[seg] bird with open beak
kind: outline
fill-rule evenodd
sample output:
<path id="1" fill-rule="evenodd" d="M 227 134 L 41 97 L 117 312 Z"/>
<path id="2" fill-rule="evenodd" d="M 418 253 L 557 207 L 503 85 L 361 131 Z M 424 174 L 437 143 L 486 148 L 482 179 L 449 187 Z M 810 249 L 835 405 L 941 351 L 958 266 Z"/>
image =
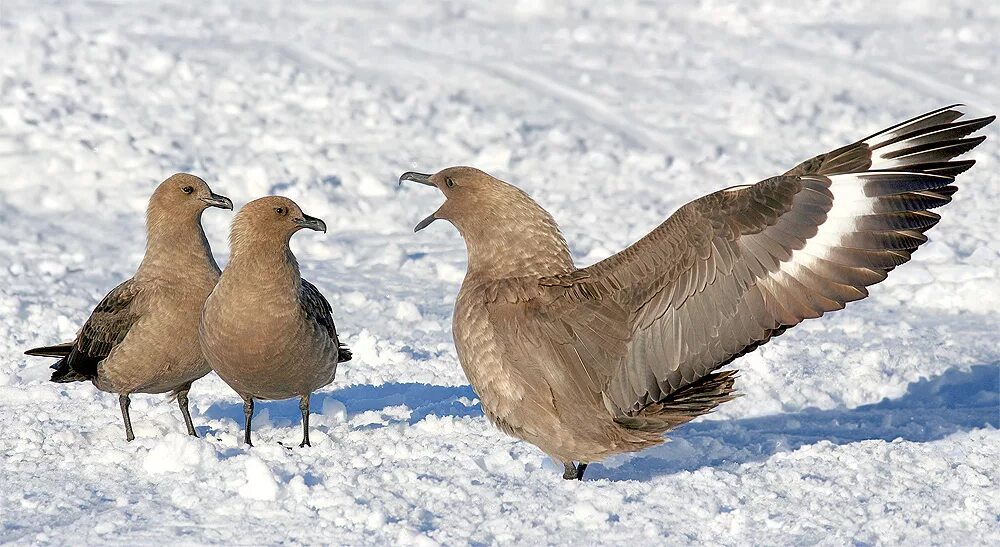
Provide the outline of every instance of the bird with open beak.
<path id="1" fill-rule="evenodd" d="M 331 306 L 315 286 L 301 278 L 297 262 L 289 247 L 290 237 L 301 229 L 327 232 L 323 220 L 304 214 L 295 201 L 279 196 L 269 196 L 249 202 L 236 214 L 230 236 L 231 257 L 216 287 L 205 304 L 200 329 L 201 346 L 212 368 L 243 399 L 245 420 L 244 443 L 251 445 L 251 423 L 255 399 L 275 400 L 299 397 L 302 417 L 303 438 L 299 446 L 311 446 L 309 438 L 309 399 L 312 392 L 331 383 L 334 379 L 338 363 L 350 360 L 351 352 L 340 343 L 333 319 Z"/>
<path id="2" fill-rule="evenodd" d="M 51 380 L 55 382 L 91 381 L 99 390 L 118 394 L 128 442 L 135 439 L 129 413 L 130 395 L 134 393 L 170 393 L 176 396 L 188 433 L 197 437 L 188 408 L 188 392 L 193 382 L 211 371 L 198 346 L 198 325 L 203 305 L 221 275 L 201 225 L 203 210 L 212 207 L 232 210 L 233 204 L 228 198 L 214 193 L 203 180 L 193 175 L 180 173 L 169 177 L 156 188 L 149 202 L 147 213 L 147 241 L 145 255 L 135 275 L 112 290 L 99 304 L 72 342 L 27 350 L 26 355 L 57 357 Z"/>
<path id="3" fill-rule="evenodd" d="M 592 266 L 577 269 L 553 218 L 520 189 L 471 167 L 451 167 L 432 175 L 409 172 L 399 178 L 437 188 L 447 198 L 442 207 L 416 225 L 417 232 L 438 219 L 448 219 L 465 238 L 469 265 L 454 309 L 453 332 L 459 360 L 489 419 L 503 431 L 530 442 L 564 464 L 564 478 L 580 479 L 589 462 L 663 443 L 663 434 L 733 398 L 734 370 L 717 370 L 808 318 L 815 318 L 868 295 L 867 287 L 886 279 L 888 272 L 906 262 L 941 217 L 928 210 L 948 203 L 956 190 L 955 177 L 972 167 L 974 160 L 954 160 L 982 142 L 986 136 L 969 136 L 992 122 L 995 116 L 967 119 L 958 105 L 929 112 L 849 145 L 812 158 L 780 176 L 722 190 L 688 203 L 634 245 Z"/>

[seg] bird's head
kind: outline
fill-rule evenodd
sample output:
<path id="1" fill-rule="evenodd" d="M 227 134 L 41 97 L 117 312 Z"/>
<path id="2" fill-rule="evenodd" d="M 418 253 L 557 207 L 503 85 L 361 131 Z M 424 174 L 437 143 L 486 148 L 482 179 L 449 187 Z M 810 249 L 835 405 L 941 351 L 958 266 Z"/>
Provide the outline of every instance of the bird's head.
<path id="1" fill-rule="evenodd" d="M 187 173 L 179 173 L 171 176 L 159 185 L 154 192 L 149 204 L 150 213 L 163 213 L 172 217 L 183 215 L 199 216 L 206 208 L 215 207 L 232 210 L 233 204 L 229 198 L 214 193 L 205 181 L 198 177 Z"/>
<path id="2" fill-rule="evenodd" d="M 327 228 L 322 220 L 305 214 L 295 202 L 283 196 L 266 196 L 250 202 L 241 208 L 234 219 L 231 234 L 231 243 L 234 249 L 244 242 L 252 242 L 257 243 L 270 241 L 287 243 L 294 233 L 304 228 L 325 232 Z"/>
<path id="3" fill-rule="evenodd" d="M 437 188 L 447 199 L 438 209 L 415 226 L 414 231 L 420 231 L 438 219 L 448 220 L 457 228 L 466 241 L 471 268 L 491 269 L 498 272 L 505 271 L 504 261 L 512 268 L 522 265 L 530 270 L 535 269 L 529 265 L 537 263 L 542 270 L 562 270 L 567 263 L 571 265 L 568 249 L 552 217 L 523 191 L 478 169 L 470 167 L 450 167 L 433 174 L 407 172 L 400 176 L 399 182 L 409 181 Z"/>
<path id="4" fill-rule="evenodd" d="M 488 227 L 509 219 L 513 220 L 527 208 L 539 208 L 526 194 L 517 188 L 476 168 L 459 166 L 446 168 L 434 174 L 425 174 L 414 172 L 409 172 L 402 174 L 398 182 L 409 181 L 435 187 L 443 193 L 446 200 L 436 211 L 419 222 L 414 228 L 415 232 L 422 230 L 437 219 L 447 220 L 454 224 L 464 236 L 480 227 Z"/>

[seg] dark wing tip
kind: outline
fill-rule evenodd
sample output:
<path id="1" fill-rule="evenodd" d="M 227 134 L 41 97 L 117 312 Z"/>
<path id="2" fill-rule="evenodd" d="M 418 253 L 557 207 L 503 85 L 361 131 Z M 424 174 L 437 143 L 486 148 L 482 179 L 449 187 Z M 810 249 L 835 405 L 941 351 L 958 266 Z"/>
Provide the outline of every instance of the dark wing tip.
<path id="1" fill-rule="evenodd" d="M 50 381 L 58 383 L 82 382 L 91 380 L 94 377 L 80 372 L 72 368 L 65 358 L 60 360 L 49 368 L 55 369 L 50 378 Z"/>
<path id="2" fill-rule="evenodd" d="M 353 356 L 351 350 L 347 346 L 343 344 L 339 344 L 338 363 L 342 362 L 346 362 L 351 360 Z"/>
<path id="3" fill-rule="evenodd" d="M 24 351 L 24 355 L 30 356 L 51 357 L 64 357 L 70 354 L 73 348 L 73 343 L 64 343 L 51 346 L 37 347 Z"/>

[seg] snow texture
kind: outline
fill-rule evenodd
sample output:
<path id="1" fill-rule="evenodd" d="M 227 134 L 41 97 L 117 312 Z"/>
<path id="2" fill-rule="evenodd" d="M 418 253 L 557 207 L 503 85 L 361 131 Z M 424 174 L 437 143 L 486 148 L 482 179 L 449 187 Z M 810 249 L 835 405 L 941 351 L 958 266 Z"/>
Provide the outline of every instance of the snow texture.
<path id="1" fill-rule="evenodd" d="M 1000 541 L 1000 389 L 1000 242 L 996 235 L 1000 135 L 995 123 L 928 243 L 863 302 L 802 325 L 736 363 L 743 397 L 673 433 L 663 447 L 593 465 L 585 483 L 562 481 L 560 467 L 531 446 L 507 437 L 488 423 L 457 362 L 450 331 L 452 306 L 465 268 L 464 245 L 455 230 L 441 222 L 414 236 L 412 226 L 440 204 L 441 196 L 420 186 L 395 186 L 401 171 L 475 165 L 521 186 L 559 220 L 579 264 L 594 263 L 639 238 L 691 198 L 728 186 L 753 182 L 914 115 L 958 101 L 982 116 L 1000 111 L 1000 3 L 971 0 L 763 2 L 759 3 L 599 1 L 284 3 L 1 0 L 0 5 L 0 431 L 0 542 L 20 544 L 643 544 L 999 545 Z M 296 400 L 259 403 L 252 450 L 241 445 L 241 400 L 214 375 L 195 383 L 190 397 L 199 439 L 186 437 L 177 405 L 160 396 L 133 396 L 134 443 L 125 443 L 116 398 L 85 384 L 49 384 L 47 360 L 22 356 L 25 348 L 71 339 L 103 294 L 134 272 L 144 249 L 144 206 L 155 184 L 177 170 L 194 172 L 239 205 L 267 193 L 286 194 L 329 225 L 329 234 L 299 233 L 291 243 L 305 274 L 328 296 L 354 358 L 313 401 L 312 448 L 288 450 L 301 436 Z M 227 260 L 228 211 L 209 210 L 204 223 L 221 265 Z"/>

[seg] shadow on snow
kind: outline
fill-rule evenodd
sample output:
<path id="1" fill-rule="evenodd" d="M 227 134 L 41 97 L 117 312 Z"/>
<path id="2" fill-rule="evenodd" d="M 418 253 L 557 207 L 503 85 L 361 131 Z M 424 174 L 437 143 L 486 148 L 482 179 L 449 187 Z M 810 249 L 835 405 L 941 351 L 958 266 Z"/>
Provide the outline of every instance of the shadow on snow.
<path id="1" fill-rule="evenodd" d="M 952 369 L 939 376 L 911 383 L 904 396 L 850 409 L 807 409 L 794 413 L 724 421 L 698 421 L 682 427 L 671 434 L 669 442 L 641 453 L 617 467 L 592 466 L 587 478 L 632 479 L 643 480 L 656 476 L 684 471 L 764 460 L 774 454 L 825 441 L 840 445 L 866 440 L 903 440 L 921 442 L 938 440 L 957 432 L 987 427 L 1000 428 L 1000 364 L 974 366 L 964 371 Z"/>
<path id="2" fill-rule="evenodd" d="M 898 438 L 918 442 L 938 440 L 959 431 L 988 427 L 1000 428 L 1000 364 L 976 365 L 965 371 L 952 369 L 939 376 L 912 383 L 902 397 L 856 408 L 827 410 L 807 409 L 794 413 L 724 421 L 697 421 L 672 432 L 669 443 L 643 452 L 615 467 L 594 464 L 587 474 L 590 479 L 639 480 L 684 471 L 764 460 L 772 455 L 823 441 L 839 444 L 875 439 L 891 441 Z M 314 413 L 321 412 L 328 398 L 343 403 L 350 417 L 367 411 L 382 412 L 393 406 L 406 406 L 410 411 L 409 417 L 402 418 L 391 412 L 381 417 L 386 422 L 415 424 L 430 415 L 463 417 L 483 415 L 475 394 L 469 386 L 442 386 L 414 383 L 397 383 L 378 386 L 358 385 L 313 395 L 311 405 Z M 298 424 L 300 418 L 297 399 L 282 401 L 262 401 L 257 404 L 257 411 L 268 410 L 272 422 Z M 219 403 L 212 405 L 204 414 L 211 418 L 229 418 L 242 425 L 242 403 Z"/>
<path id="3" fill-rule="evenodd" d="M 420 421 L 429 415 L 446 416 L 483 416 L 477 397 L 470 386 L 445 386 L 415 383 L 390 383 L 377 386 L 369 385 L 356 385 L 329 392 L 314 393 L 310 400 L 311 414 L 320 413 L 329 399 L 343 404 L 349 416 L 371 411 L 379 412 L 395 406 L 406 406 L 410 411 L 410 416 L 405 419 L 396 418 L 393 414 L 385 417 L 386 422 L 403 421 L 411 425 Z M 301 417 L 298 405 L 298 398 L 279 401 L 255 401 L 255 416 L 267 409 L 271 421 L 276 423 L 289 422 L 297 424 Z M 213 419 L 229 418 L 242 425 L 244 419 L 242 402 L 218 402 L 212 404 L 203 414 Z"/>

